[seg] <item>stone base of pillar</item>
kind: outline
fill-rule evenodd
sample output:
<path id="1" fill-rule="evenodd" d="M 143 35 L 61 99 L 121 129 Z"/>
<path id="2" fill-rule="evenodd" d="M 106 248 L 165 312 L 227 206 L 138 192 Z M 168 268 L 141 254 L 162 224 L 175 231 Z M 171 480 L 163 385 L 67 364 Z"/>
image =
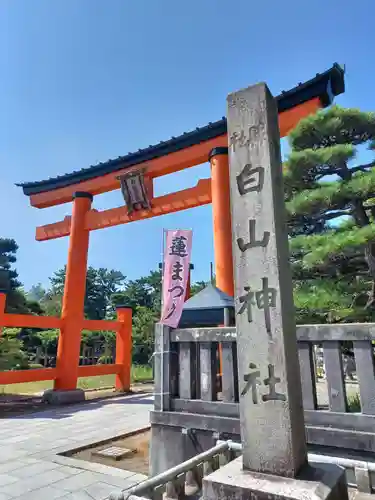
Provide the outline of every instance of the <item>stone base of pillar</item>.
<path id="1" fill-rule="evenodd" d="M 81 389 L 69 390 L 55 390 L 51 389 L 45 391 L 43 395 L 43 401 L 49 404 L 54 405 L 63 405 L 68 404 L 79 403 L 85 401 L 85 392 Z"/>
<path id="2" fill-rule="evenodd" d="M 207 500 L 222 500 L 230 498 L 241 500 L 255 499 L 266 500 L 348 500 L 348 492 L 345 473 L 344 469 L 336 465 L 319 463 L 309 463 L 297 478 L 288 478 L 265 474 L 248 471 L 244 471 L 242 467 L 242 457 L 239 458 L 222 467 L 213 473 L 205 477 L 203 481 L 203 492 L 202 499 Z"/>

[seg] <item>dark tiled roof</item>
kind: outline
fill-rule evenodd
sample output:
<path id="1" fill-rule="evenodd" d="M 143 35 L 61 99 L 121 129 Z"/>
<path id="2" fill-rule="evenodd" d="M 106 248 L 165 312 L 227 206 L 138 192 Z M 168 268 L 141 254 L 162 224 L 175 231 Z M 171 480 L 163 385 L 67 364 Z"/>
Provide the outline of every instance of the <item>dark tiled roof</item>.
<path id="1" fill-rule="evenodd" d="M 224 315 L 224 309 L 234 310 L 234 299 L 210 283 L 208 286 L 185 302 L 179 324 L 179 328 L 196 327 L 211 326 L 223 324 L 225 320 Z"/>
<path id="2" fill-rule="evenodd" d="M 225 134 L 227 130 L 226 117 L 222 119 L 192 131 L 137 151 L 81 170 L 46 180 L 16 184 L 22 187 L 25 195 L 30 195 L 49 191 L 81 182 L 145 162 L 189 147 Z M 323 106 L 327 106 L 332 103 L 334 96 L 341 94 L 345 91 L 344 78 L 344 69 L 335 63 L 330 69 L 323 73 L 319 74 L 314 78 L 288 91 L 283 92 L 276 98 L 279 112 L 285 111 L 319 96 Z"/>
<path id="3" fill-rule="evenodd" d="M 186 301 L 182 310 L 219 309 L 223 309 L 229 307 L 234 307 L 234 299 L 210 283 L 209 285 Z"/>

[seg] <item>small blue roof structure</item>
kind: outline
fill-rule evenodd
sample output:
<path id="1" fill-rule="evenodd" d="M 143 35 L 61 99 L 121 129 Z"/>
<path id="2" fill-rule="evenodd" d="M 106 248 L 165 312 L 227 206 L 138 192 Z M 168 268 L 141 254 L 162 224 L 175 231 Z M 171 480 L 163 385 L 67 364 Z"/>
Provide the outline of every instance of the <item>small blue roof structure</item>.
<path id="1" fill-rule="evenodd" d="M 189 299 L 185 302 L 182 313 L 179 325 L 180 328 L 192 327 L 213 326 L 224 325 L 224 313 L 225 309 L 229 310 L 230 316 L 234 320 L 234 299 L 212 284 L 209 285 Z"/>

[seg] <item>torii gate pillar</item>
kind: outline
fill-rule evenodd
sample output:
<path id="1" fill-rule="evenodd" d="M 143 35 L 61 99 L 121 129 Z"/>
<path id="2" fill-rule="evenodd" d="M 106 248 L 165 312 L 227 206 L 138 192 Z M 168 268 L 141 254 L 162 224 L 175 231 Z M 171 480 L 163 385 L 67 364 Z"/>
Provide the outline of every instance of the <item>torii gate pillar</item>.
<path id="1" fill-rule="evenodd" d="M 62 320 L 61 337 L 58 344 L 57 363 L 57 376 L 54 386 L 54 390 L 70 391 L 75 390 L 77 384 L 81 337 L 81 333 L 84 316 L 84 306 L 89 240 L 89 230 L 85 229 L 86 216 L 91 207 L 93 196 L 88 192 L 76 192 L 74 196 L 68 256 L 61 318 Z"/>
<path id="2" fill-rule="evenodd" d="M 232 248 L 232 231 L 231 220 L 230 197 L 228 151 L 228 147 L 217 147 L 212 150 L 209 156 L 209 160 L 211 165 L 211 184 L 214 237 L 215 270 L 216 280 L 216 286 L 221 290 L 230 296 L 234 295 L 233 267 Z"/>

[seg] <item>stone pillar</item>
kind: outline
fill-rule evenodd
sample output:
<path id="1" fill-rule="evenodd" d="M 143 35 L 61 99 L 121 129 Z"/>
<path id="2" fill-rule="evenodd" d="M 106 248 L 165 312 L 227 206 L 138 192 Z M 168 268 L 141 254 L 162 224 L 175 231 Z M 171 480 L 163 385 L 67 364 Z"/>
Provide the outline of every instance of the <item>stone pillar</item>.
<path id="1" fill-rule="evenodd" d="M 233 242 L 238 360 L 240 392 L 241 437 L 244 445 L 243 458 L 243 468 L 287 476 L 295 476 L 307 459 L 295 322 L 285 214 L 280 144 L 276 104 L 265 85 L 261 84 L 228 96 L 228 134 L 230 145 L 230 167 L 231 203 L 233 226 Z"/>
<path id="2" fill-rule="evenodd" d="M 77 192 L 74 196 L 71 224 L 71 228 L 64 291 L 62 311 L 62 326 L 59 337 L 57 357 L 57 377 L 55 381 L 54 388 L 58 390 L 76 390 L 78 375 L 82 322 L 84 318 L 84 305 L 86 281 L 87 260 L 89 241 L 89 232 L 85 227 L 86 215 L 90 210 L 93 197 L 90 193 L 82 192 Z"/>
<path id="3" fill-rule="evenodd" d="M 253 498 L 281 499 L 348 498 L 344 470 L 338 467 L 324 464 L 307 464 L 307 455 L 295 321 L 285 213 L 277 105 L 264 83 L 228 95 L 228 128 L 233 246 L 239 387 L 240 424 L 243 456 L 204 479 L 203 498 L 212 500 L 228 498 L 244 499 Z"/>
<path id="4" fill-rule="evenodd" d="M 165 425 L 156 425 L 152 424 L 151 429 L 150 449 L 149 452 L 150 461 L 149 470 L 150 476 L 155 476 L 169 469 L 178 465 L 190 457 L 185 456 L 186 451 L 184 445 L 185 437 L 182 433 L 182 429 L 178 427 L 173 427 Z"/>

